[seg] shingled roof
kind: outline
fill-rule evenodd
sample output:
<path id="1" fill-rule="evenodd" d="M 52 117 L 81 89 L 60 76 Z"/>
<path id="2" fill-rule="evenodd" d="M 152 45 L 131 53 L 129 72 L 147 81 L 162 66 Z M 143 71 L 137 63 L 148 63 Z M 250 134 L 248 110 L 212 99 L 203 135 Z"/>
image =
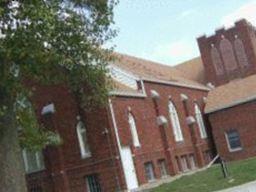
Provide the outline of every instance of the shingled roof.
<path id="1" fill-rule="evenodd" d="M 131 56 L 125 55 L 126 54 L 115 53 L 115 54 L 117 58 L 115 62 L 113 64 L 118 67 L 145 80 L 155 80 L 164 81 L 176 84 L 187 86 L 193 88 L 206 89 L 208 88 L 204 85 L 194 80 L 192 80 L 188 78 L 186 78 L 187 74 L 186 74 L 182 71 L 178 70 L 173 67 L 154 62 L 147 60 Z"/>
<path id="2" fill-rule="evenodd" d="M 205 109 L 205 113 L 210 113 L 225 109 L 231 107 L 244 103 L 251 101 L 256 99 L 256 88 L 255 84 L 256 80 L 256 75 L 253 75 L 242 79 L 238 79 L 230 82 L 227 84 L 218 87 L 210 91 L 208 95 Z"/>
<path id="3" fill-rule="evenodd" d="M 200 83 L 202 84 L 206 84 L 205 72 L 204 67 L 202 62 L 201 57 L 197 57 L 192 59 L 176 65 L 174 68 L 180 71 L 183 75 L 184 76 L 189 79 Z"/>

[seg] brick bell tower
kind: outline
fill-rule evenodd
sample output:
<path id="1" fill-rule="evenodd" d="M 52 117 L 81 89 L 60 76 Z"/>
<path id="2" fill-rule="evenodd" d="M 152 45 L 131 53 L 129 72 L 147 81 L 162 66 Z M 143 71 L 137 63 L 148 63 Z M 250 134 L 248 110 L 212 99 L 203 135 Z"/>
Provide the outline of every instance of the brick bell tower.
<path id="1" fill-rule="evenodd" d="M 211 83 L 216 86 L 224 84 L 236 79 L 245 77 L 256 73 L 256 28 L 244 19 L 243 19 L 236 22 L 234 26 L 228 29 L 222 28 L 216 30 L 214 35 L 207 37 L 205 35 L 198 38 L 197 40 L 206 74 L 207 82 Z"/>

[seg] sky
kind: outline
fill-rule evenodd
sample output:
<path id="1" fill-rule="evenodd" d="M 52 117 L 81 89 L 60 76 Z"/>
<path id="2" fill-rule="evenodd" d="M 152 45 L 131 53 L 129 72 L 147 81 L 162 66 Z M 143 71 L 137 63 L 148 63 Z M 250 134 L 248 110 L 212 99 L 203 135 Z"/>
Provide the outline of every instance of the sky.
<path id="1" fill-rule="evenodd" d="M 114 12 L 115 28 L 119 31 L 118 36 L 114 38 L 111 44 L 115 46 L 115 51 L 143 58 L 172 66 L 200 55 L 197 43 L 196 38 L 202 35 L 212 35 L 216 29 L 225 26 L 226 28 L 232 26 L 235 21 L 241 18 L 247 18 L 251 23 L 256 25 L 256 0 L 120 0 L 119 4 L 115 8 Z"/>

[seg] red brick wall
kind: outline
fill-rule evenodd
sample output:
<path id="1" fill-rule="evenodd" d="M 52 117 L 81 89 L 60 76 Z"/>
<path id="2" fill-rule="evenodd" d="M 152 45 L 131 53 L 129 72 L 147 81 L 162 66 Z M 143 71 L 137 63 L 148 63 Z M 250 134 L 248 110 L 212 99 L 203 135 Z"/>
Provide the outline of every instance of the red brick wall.
<path id="1" fill-rule="evenodd" d="M 211 82 L 215 85 L 219 85 L 224 84 L 231 80 L 236 78 L 243 77 L 256 73 L 256 37 L 254 28 L 245 20 L 241 20 L 236 22 L 234 27 L 227 29 L 223 28 L 216 30 L 216 34 L 208 37 L 202 36 L 197 39 L 199 47 L 201 53 L 201 57 L 203 62 L 207 79 L 207 82 Z M 218 76 L 215 71 L 213 63 L 211 57 L 211 43 L 218 49 L 220 54 L 219 45 L 222 39 L 222 35 L 231 42 L 234 49 L 234 43 L 236 34 L 243 42 L 245 50 L 250 66 L 246 69 L 241 69 L 241 66 L 236 70 L 229 74 L 228 74 L 226 70 L 224 75 Z M 221 58 L 222 62 L 223 64 L 223 58 Z M 236 59 L 238 64 L 237 57 Z"/>
<path id="2" fill-rule="evenodd" d="M 60 134 L 63 140 L 63 144 L 58 147 L 48 147 L 45 151 L 45 156 L 46 170 L 38 173 L 36 178 L 35 174 L 28 175 L 28 183 L 30 187 L 36 184 L 46 188 L 52 188 L 52 191 L 68 191 L 67 187 L 73 192 L 82 192 L 86 191 L 85 176 L 91 174 L 98 174 L 103 191 L 115 191 L 119 185 L 122 190 L 126 188 L 123 170 L 122 169 L 109 107 L 95 110 L 89 113 L 79 112 L 78 104 L 66 87 L 58 86 L 44 87 L 42 86 L 36 90 L 33 100 L 40 122 L 48 122 L 54 130 Z M 154 83 L 145 82 L 145 86 L 148 97 L 144 98 L 126 97 L 117 96 L 112 98 L 114 111 L 121 142 L 121 145 L 131 146 L 132 151 L 139 183 L 142 184 L 147 182 L 144 169 L 144 163 L 152 161 L 154 165 L 154 170 L 156 178 L 160 178 L 160 172 L 157 162 L 161 159 L 169 160 L 174 168 L 169 170 L 170 175 L 177 174 L 179 172 L 175 158 L 184 155 L 194 154 L 199 166 L 206 164 L 199 155 L 212 149 L 211 141 L 208 139 L 200 139 L 197 123 L 192 127 L 187 126 L 185 119 L 187 114 L 194 115 L 194 102 L 196 102 L 203 108 L 203 97 L 207 95 L 207 91 L 198 90 Z M 88 135 L 88 140 L 92 154 L 92 158 L 81 159 L 76 130 L 77 119 L 77 115 L 81 116 L 85 123 Z M 169 95 L 177 108 L 184 137 L 184 142 L 175 143 L 173 133 L 168 113 L 168 103 Z M 164 128 L 166 136 L 164 139 L 161 131 L 156 122 L 157 116 L 154 103 L 150 96 L 150 89 L 156 90 L 160 95 L 160 99 L 157 103 L 160 115 L 164 115 L 168 121 L 168 125 Z M 141 147 L 135 149 L 132 145 L 132 140 L 127 118 L 128 112 L 128 107 L 130 107 L 136 121 Z M 50 118 L 42 117 L 41 112 L 43 106 L 50 102 L 54 103 L 56 111 Z M 180 96 L 181 93 L 186 94 L 189 98 L 186 104 L 187 112 L 185 108 Z M 107 128 L 109 134 L 104 134 Z M 167 150 L 165 143 L 170 147 Z M 190 136 L 193 130 L 194 135 Z"/>
<path id="3" fill-rule="evenodd" d="M 40 190 L 49 192 L 53 192 L 53 185 L 52 181 L 51 176 L 50 176 L 48 171 L 43 171 L 39 172 L 28 175 L 27 176 L 28 190 L 29 191 L 33 191 L 38 192 L 36 191 L 40 192 Z"/>
<path id="4" fill-rule="evenodd" d="M 110 127 L 108 116 L 108 111 L 104 108 L 95 110 L 88 113 L 79 113 L 78 104 L 66 87 L 58 86 L 42 86 L 37 88 L 33 97 L 33 103 L 35 103 L 36 112 L 39 118 L 39 121 L 48 121 L 49 118 L 45 119 L 41 114 L 41 110 L 46 104 L 51 102 L 54 103 L 56 111 L 52 116 L 50 125 L 53 130 L 58 132 L 63 140 L 63 144 L 58 147 L 48 147 L 45 151 L 46 172 L 49 180 L 52 180 L 56 189 L 53 191 L 63 191 L 59 188 L 64 186 L 64 174 L 67 179 L 71 191 L 84 192 L 86 189 L 85 176 L 91 174 L 98 174 L 103 191 L 115 191 L 118 187 L 118 180 L 123 187 L 125 185 L 121 175 L 120 164 L 116 157 L 118 156 L 117 151 L 113 137 L 113 133 Z M 77 137 L 76 127 L 77 121 L 77 115 L 80 115 L 84 122 L 87 130 L 88 140 L 92 155 L 90 158 L 82 159 L 80 153 L 79 145 Z M 37 177 L 37 179 L 28 179 L 31 187 L 35 182 L 43 183 L 39 179 L 47 177 L 42 175 L 42 177 Z M 107 128 L 109 134 L 104 134 Z M 29 178 L 34 178 L 32 173 Z"/>
<path id="5" fill-rule="evenodd" d="M 209 114 L 209 119 L 211 123 L 212 127 L 214 140 L 216 145 L 217 151 L 222 157 L 229 161 L 234 160 L 238 160 L 248 158 L 256 155 L 256 142 L 255 138 L 256 132 L 256 123 L 255 119 L 256 115 L 256 101 L 243 104 L 227 109 L 217 112 Z M 232 129 L 236 129 L 239 132 L 242 149 L 241 151 L 233 152 L 229 152 L 227 144 L 224 133 Z"/>
<path id="6" fill-rule="evenodd" d="M 150 89 L 156 90 L 160 94 L 160 98 L 157 103 L 159 107 L 160 115 L 164 115 L 168 121 L 168 125 L 165 129 L 168 143 L 173 157 L 191 154 L 195 154 L 195 149 L 192 142 L 190 128 L 186 123 L 186 115 L 184 109 L 183 103 L 180 96 L 181 93 L 186 94 L 189 98 L 187 103 L 189 114 L 194 116 L 194 102 L 198 102 L 199 106 L 203 107 L 203 97 L 207 95 L 207 91 L 204 91 L 180 87 L 146 82 L 145 87 L 148 97 L 144 98 L 126 97 L 115 97 L 113 100 L 113 105 L 116 117 L 117 123 L 122 145 L 130 145 L 132 149 L 138 180 L 140 184 L 147 183 L 144 172 L 144 163 L 151 161 L 154 163 L 154 169 L 156 177 L 160 178 L 160 172 L 157 165 L 157 161 L 160 159 L 167 159 L 160 130 L 156 122 L 156 117 L 157 117 L 153 100 L 150 97 Z M 168 111 L 168 106 L 169 96 L 170 96 L 176 107 L 179 114 L 180 121 L 184 138 L 184 142 L 175 143 L 174 137 Z M 141 146 L 138 148 L 134 148 L 132 144 L 132 139 L 130 129 L 129 130 L 128 118 L 129 106 L 136 120 L 137 130 Z M 211 142 L 206 139 L 201 139 L 199 135 L 199 130 L 196 123 L 194 126 L 198 146 L 200 146 L 200 150 L 203 152 L 211 149 Z M 176 166 L 176 162 L 172 160 L 173 166 Z M 177 169 L 176 172 L 170 174 L 177 174 Z"/>

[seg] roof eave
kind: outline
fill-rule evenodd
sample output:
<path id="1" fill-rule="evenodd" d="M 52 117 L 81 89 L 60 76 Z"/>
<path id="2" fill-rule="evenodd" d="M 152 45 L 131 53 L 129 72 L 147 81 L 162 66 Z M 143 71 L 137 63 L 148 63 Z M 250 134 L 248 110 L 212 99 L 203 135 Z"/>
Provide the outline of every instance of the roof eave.
<path id="1" fill-rule="evenodd" d="M 236 101 L 237 102 L 230 103 L 230 104 L 215 108 L 209 110 L 205 110 L 205 114 L 208 114 L 216 112 L 222 110 L 236 106 L 242 104 L 253 101 L 254 100 L 256 100 L 256 95 L 250 97 L 248 97 L 244 99 Z"/>
<path id="2" fill-rule="evenodd" d="M 144 98 L 148 96 L 144 93 L 140 92 L 135 93 L 137 92 L 122 91 L 114 90 L 115 91 L 110 91 L 109 94 L 109 96 L 118 96 L 129 97 L 133 97 Z"/>
<path id="3" fill-rule="evenodd" d="M 147 78 L 142 77 L 142 80 L 150 82 L 158 83 L 163 84 L 176 86 L 188 88 L 200 90 L 207 91 L 209 91 L 212 90 L 206 87 L 204 87 L 193 85 L 187 85 L 183 83 L 174 82 L 170 81 L 161 80 L 157 79 Z"/>

